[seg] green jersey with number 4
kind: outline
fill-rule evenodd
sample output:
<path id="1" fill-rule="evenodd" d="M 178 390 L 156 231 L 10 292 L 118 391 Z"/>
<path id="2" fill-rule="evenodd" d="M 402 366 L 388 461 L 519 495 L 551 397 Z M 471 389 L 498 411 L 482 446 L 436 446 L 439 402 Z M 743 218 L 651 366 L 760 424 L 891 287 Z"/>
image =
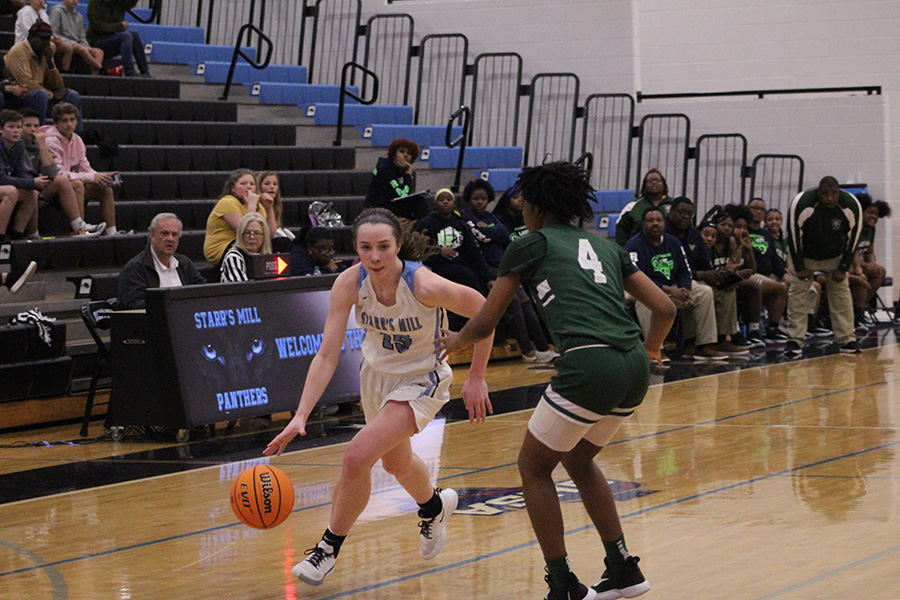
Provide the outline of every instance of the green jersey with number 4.
<path id="1" fill-rule="evenodd" d="M 573 347 L 596 343 L 606 344 L 622 350 L 630 350 L 640 343 L 640 332 L 638 326 L 626 311 L 624 301 L 624 280 L 637 271 L 628 254 L 613 242 L 574 226 L 553 224 L 514 240 L 505 251 L 498 274 L 516 273 L 521 276 L 523 285 L 528 289 L 539 309 L 558 349 L 563 351 Z"/>

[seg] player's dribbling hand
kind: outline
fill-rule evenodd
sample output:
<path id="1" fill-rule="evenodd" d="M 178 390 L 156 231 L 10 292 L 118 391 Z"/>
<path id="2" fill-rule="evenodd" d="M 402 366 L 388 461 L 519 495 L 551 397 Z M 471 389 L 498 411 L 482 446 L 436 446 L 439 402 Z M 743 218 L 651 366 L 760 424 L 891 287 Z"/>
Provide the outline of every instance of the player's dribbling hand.
<path id="1" fill-rule="evenodd" d="M 262 453 L 266 456 L 274 454 L 279 457 L 291 440 L 298 435 L 305 436 L 306 434 L 305 428 L 306 418 L 303 414 L 297 413 L 288 424 L 267 446 Z"/>
<path id="2" fill-rule="evenodd" d="M 470 423 L 480 423 L 485 421 L 487 414 L 493 414 L 492 406 L 489 397 L 486 383 L 483 378 L 477 378 L 469 377 L 463 385 L 462 392 L 464 403 L 467 409 Z"/>
<path id="3" fill-rule="evenodd" d="M 458 334 L 446 329 L 441 329 L 441 336 L 434 342 L 435 348 L 435 353 L 438 357 L 439 360 L 444 360 L 453 352 L 459 349 L 456 341 Z"/>

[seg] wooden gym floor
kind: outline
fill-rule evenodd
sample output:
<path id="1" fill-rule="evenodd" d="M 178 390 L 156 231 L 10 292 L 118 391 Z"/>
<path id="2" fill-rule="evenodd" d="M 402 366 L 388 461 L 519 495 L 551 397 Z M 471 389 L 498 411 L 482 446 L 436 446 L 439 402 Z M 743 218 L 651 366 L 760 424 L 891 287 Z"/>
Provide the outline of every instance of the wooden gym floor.
<path id="1" fill-rule="evenodd" d="M 378 599 L 543 598 L 543 563 L 522 502 L 515 458 L 532 408 L 552 371 L 508 360 L 491 366 L 489 380 L 497 414 L 477 427 L 462 421 L 459 400 L 413 442 L 439 484 L 459 490 L 462 508 L 451 520 L 444 552 L 430 562 L 419 558 L 415 506 L 391 477 L 375 466 L 371 502 L 344 546 L 334 572 L 320 588 L 308 587 L 289 573 L 324 530 L 345 443 L 359 427 L 358 414 L 327 416 L 304 441 L 273 462 L 290 475 L 298 498 L 292 516 L 278 528 L 257 532 L 237 522 L 227 501 L 232 480 L 241 469 L 264 460 L 260 452 L 274 432 L 242 429 L 179 445 L 168 439 L 111 441 L 102 437 L 87 445 L 41 443 L 77 440 L 77 424 L 0 435 L 0 599 L 104 600 L 361 598 Z M 597 460 L 616 488 L 627 541 L 653 587 L 646 598 L 752 600 L 825 598 L 900 599 L 900 459 L 900 409 L 896 390 L 900 381 L 900 356 L 894 331 L 884 327 L 867 336 L 861 356 L 836 355 L 823 348 L 811 350 L 812 358 L 786 363 L 774 353 L 722 367 L 675 362 L 671 369 L 658 373 L 643 405 Z M 595 583 L 603 570 L 602 547 L 563 470 L 556 472 L 572 567 L 585 583 Z M 94 421 L 90 432 L 100 434 L 102 426 Z M 457 369 L 457 391 L 465 370 Z M 275 428 L 288 415 L 276 415 Z"/>

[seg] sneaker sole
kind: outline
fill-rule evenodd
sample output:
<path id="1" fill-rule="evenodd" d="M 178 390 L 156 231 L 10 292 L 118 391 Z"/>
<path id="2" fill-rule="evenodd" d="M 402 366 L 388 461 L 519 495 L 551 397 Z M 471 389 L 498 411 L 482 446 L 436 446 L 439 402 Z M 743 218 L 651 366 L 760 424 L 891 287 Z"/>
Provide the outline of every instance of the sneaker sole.
<path id="1" fill-rule="evenodd" d="M 714 357 L 702 357 L 696 355 L 692 357 L 694 361 L 699 362 L 715 362 L 726 361 L 730 356 Z"/>
<path id="2" fill-rule="evenodd" d="M 842 348 L 838 350 L 840 351 L 838 352 L 845 354 L 859 354 L 862 352 L 858 349 L 854 349 L 852 350 L 850 349 L 846 349 L 846 350 Z"/>
<path id="3" fill-rule="evenodd" d="M 31 261 L 25 271 L 13 285 L 10 289 L 11 294 L 16 294 L 27 282 L 37 269 L 37 264 L 35 261 Z"/>
<path id="4" fill-rule="evenodd" d="M 301 571 L 296 567 L 294 567 L 291 572 L 299 579 L 305 583 L 312 586 L 320 586 L 323 582 L 326 577 L 333 571 L 334 567 L 333 567 L 326 572 L 321 579 L 316 580 L 309 577 Z"/>
<path id="5" fill-rule="evenodd" d="M 650 590 L 650 586 L 649 582 L 645 580 L 644 582 L 626 588 L 611 590 L 604 592 L 598 592 L 592 588 L 588 588 L 595 592 L 594 600 L 616 600 L 620 598 L 633 598 L 644 594 Z"/>
<path id="6" fill-rule="evenodd" d="M 423 559 L 430 560 L 437 556 L 441 551 L 445 543 L 447 535 L 447 527 L 446 525 L 452 515 L 455 511 L 458 505 L 458 495 L 455 490 L 449 489 L 453 492 L 452 497 L 452 509 L 444 516 L 443 523 L 442 533 L 431 552 L 427 554 L 423 553 L 420 546 L 420 554 Z M 442 496 L 442 502 L 444 499 Z"/>

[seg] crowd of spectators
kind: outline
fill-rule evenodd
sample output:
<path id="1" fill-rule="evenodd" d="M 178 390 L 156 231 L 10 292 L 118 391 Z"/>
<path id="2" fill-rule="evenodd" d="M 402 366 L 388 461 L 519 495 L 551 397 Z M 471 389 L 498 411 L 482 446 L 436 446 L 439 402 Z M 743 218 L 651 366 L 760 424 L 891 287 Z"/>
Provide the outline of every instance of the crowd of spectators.
<path id="1" fill-rule="evenodd" d="M 817 187 L 798 194 L 791 202 L 786 237 L 782 231 L 784 220 L 781 211 L 767 208 L 764 198 L 753 198 L 745 205 L 716 205 L 695 228 L 693 202 L 686 197 L 670 198 L 664 176 L 653 168 L 644 177 L 640 196 L 621 211 L 615 239 L 629 251 L 635 264 L 671 297 L 682 314 L 683 355 L 699 360 L 716 360 L 747 355 L 751 349 L 782 344 L 786 357 L 800 357 L 805 341 L 832 337 L 841 352 L 855 353 L 859 350 L 856 335 L 875 324 L 868 314 L 876 293 L 886 277 L 886 270 L 876 263 L 872 243 L 877 220 L 891 214 L 889 205 L 861 193 L 860 199 L 841 189 L 834 177 L 824 177 Z M 637 318 L 645 326 L 646 310 L 637 305 Z M 641 230 L 633 234 L 636 219 L 640 218 Z M 826 290 L 826 302 L 822 302 L 822 289 Z"/>

